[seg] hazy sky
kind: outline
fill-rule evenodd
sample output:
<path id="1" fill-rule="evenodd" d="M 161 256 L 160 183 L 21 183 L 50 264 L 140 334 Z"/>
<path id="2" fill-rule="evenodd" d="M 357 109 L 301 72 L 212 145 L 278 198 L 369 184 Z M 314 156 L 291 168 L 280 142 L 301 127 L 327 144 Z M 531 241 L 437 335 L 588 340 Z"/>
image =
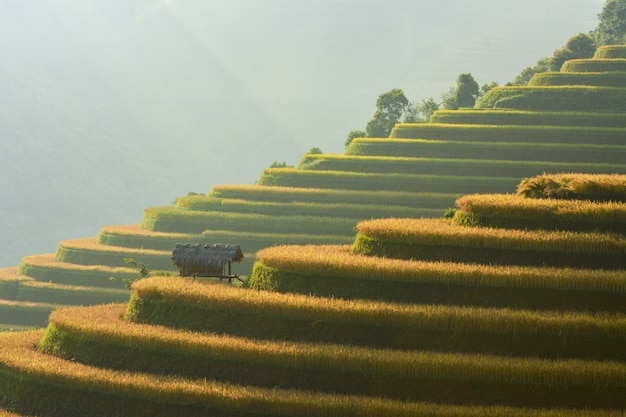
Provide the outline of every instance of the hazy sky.
<path id="1" fill-rule="evenodd" d="M 394 88 L 402 88 L 410 100 L 439 99 L 454 83 L 458 74 L 470 72 L 479 83 L 512 81 L 521 70 L 564 45 L 571 36 L 594 29 L 604 0 L 312 0 L 308 1 L 279 0 L 0 0 L 0 262 L 0 266 L 17 264 L 23 255 L 54 251 L 59 240 L 92 236 L 108 224 L 139 223 L 145 207 L 168 204 L 188 191 L 208 192 L 213 185 L 228 183 L 253 183 L 274 160 L 295 164 L 313 146 L 327 153 L 341 153 L 348 131 L 362 129 L 373 114 L 377 95 Z"/>

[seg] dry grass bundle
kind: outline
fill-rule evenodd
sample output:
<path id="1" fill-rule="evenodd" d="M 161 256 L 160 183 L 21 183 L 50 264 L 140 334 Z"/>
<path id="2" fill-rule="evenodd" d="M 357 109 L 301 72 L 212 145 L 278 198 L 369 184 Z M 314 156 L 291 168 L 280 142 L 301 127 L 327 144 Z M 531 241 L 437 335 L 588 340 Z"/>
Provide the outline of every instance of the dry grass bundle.
<path id="1" fill-rule="evenodd" d="M 547 174 L 525 179 L 518 185 L 517 194 L 528 198 L 544 198 L 590 200 L 595 201 L 613 201 L 626 202 L 626 175 L 608 174 L 582 174 L 573 173 L 569 174 Z"/>

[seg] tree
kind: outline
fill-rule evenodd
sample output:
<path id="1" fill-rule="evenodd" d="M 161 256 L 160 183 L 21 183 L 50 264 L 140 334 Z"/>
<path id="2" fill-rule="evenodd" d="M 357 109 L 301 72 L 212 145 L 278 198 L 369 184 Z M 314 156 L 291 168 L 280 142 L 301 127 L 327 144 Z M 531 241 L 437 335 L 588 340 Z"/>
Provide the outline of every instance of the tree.
<path id="1" fill-rule="evenodd" d="M 599 23 L 597 27 L 591 34 L 597 46 L 626 43 L 626 0 L 607 0 L 600 14 L 598 15 Z"/>
<path id="2" fill-rule="evenodd" d="M 510 83 L 507 83 L 507 85 L 518 86 L 523 86 L 527 85 L 531 78 L 537 73 L 547 72 L 549 69 L 549 65 L 550 57 L 544 57 L 539 60 L 535 66 L 531 67 L 527 67 L 522 70 L 519 75 L 517 75 L 514 81 Z"/>
<path id="3" fill-rule="evenodd" d="M 435 101 L 432 97 L 431 97 L 426 100 L 423 100 L 419 107 L 420 111 L 424 116 L 426 121 L 429 121 L 434 112 L 440 109 L 440 104 L 436 102 Z"/>
<path id="4" fill-rule="evenodd" d="M 550 58 L 548 67 L 550 71 L 559 71 L 565 61 L 573 59 L 591 58 L 595 54 L 596 46 L 594 40 L 590 35 L 584 33 L 580 33 L 572 37 L 571 37 L 563 48 L 556 50 L 551 58 Z"/>
<path id="5" fill-rule="evenodd" d="M 477 98 L 479 94 L 479 86 L 470 73 L 465 74 L 460 74 L 457 79 L 456 86 L 451 88 L 449 92 L 444 94 L 442 97 L 444 108 L 450 110 L 455 110 L 462 107 L 474 107 Z"/>
<path id="6" fill-rule="evenodd" d="M 294 166 L 289 164 L 285 161 L 280 162 L 276 160 L 274 160 L 270 166 L 270 168 L 293 168 Z"/>
<path id="7" fill-rule="evenodd" d="M 487 84 L 483 84 L 480 88 L 477 99 L 483 96 L 488 93 L 488 92 L 494 88 L 499 86 L 498 82 L 494 81 L 490 82 L 492 83 Z"/>
<path id="8" fill-rule="evenodd" d="M 401 117 L 405 112 L 409 102 L 401 89 L 393 89 L 380 95 L 379 96 L 376 103 L 377 109 L 374 114 L 372 119 L 366 124 L 366 132 L 368 137 L 388 137 L 395 124 L 398 123 Z"/>
<path id="9" fill-rule="evenodd" d="M 436 103 L 432 97 L 428 98 L 430 99 L 424 100 L 420 103 L 410 102 L 405 111 L 405 116 L 403 122 L 408 123 L 421 123 L 428 122 L 433 113 L 440 108 L 440 104 Z"/>
<path id="10" fill-rule="evenodd" d="M 445 110 L 454 110 L 458 109 L 458 107 L 456 103 L 456 86 L 451 86 L 447 93 L 443 93 L 441 98 L 442 100 L 442 105 Z"/>
<path id="11" fill-rule="evenodd" d="M 359 130 L 354 130 L 349 133 L 345 142 L 344 141 L 344 146 L 347 148 L 349 146 L 353 139 L 363 137 L 367 137 L 367 133 L 365 131 Z"/>
<path id="12" fill-rule="evenodd" d="M 323 151 L 318 147 L 312 147 L 308 152 L 308 154 L 323 154 Z"/>
<path id="13" fill-rule="evenodd" d="M 456 99 L 456 103 L 458 106 L 458 108 L 465 107 L 474 107 L 477 98 L 479 93 L 479 86 L 470 73 L 465 74 L 460 74 L 457 80 Z"/>
<path id="14" fill-rule="evenodd" d="M 414 103 L 416 102 L 411 101 L 407 106 L 404 113 L 404 117 L 403 122 L 406 123 L 418 123 L 424 121 L 420 114 L 420 107 L 419 103 Z"/>

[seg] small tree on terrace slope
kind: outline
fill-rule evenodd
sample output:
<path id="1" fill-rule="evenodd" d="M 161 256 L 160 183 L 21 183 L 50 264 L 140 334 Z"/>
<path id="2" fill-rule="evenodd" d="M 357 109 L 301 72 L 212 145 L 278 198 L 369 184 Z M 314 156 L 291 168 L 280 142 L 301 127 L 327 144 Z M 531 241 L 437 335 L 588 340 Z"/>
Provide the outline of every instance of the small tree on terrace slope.
<path id="1" fill-rule="evenodd" d="M 479 86 L 471 74 L 467 73 L 468 74 L 460 74 L 457 79 L 456 87 L 453 88 L 447 93 L 442 96 L 444 109 L 449 110 L 456 110 L 462 107 L 474 107 L 476 100 L 479 95 Z"/>
<path id="2" fill-rule="evenodd" d="M 439 110 L 440 104 L 435 102 L 434 98 L 431 97 L 426 100 L 424 100 L 420 103 L 410 102 L 405 111 L 404 116 L 403 123 L 421 123 L 428 122 L 433 113 L 437 110 Z"/>
<path id="3" fill-rule="evenodd" d="M 549 62 L 549 71 L 560 71 L 561 68 L 564 62 L 568 60 L 586 58 L 590 58 L 594 55 L 596 48 L 594 40 L 590 35 L 584 33 L 580 33 L 572 37 L 571 37 L 563 48 L 555 51 Z"/>
<path id="4" fill-rule="evenodd" d="M 368 137 L 388 137 L 395 124 L 398 122 L 408 106 L 409 101 L 401 89 L 393 89 L 380 95 L 379 96 L 376 103 L 377 109 L 374 114 L 372 119 L 366 124 L 366 132 Z"/>
<path id="5" fill-rule="evenodd" d="M 347 148 L 349 146 L 353 139 L 358 138 L 362 138 L 367 137 L 367 133 L 365 131 L 359 130 L 352 130 L 348 135 L 345 142 L 344 141 L 344 146 Z"/>

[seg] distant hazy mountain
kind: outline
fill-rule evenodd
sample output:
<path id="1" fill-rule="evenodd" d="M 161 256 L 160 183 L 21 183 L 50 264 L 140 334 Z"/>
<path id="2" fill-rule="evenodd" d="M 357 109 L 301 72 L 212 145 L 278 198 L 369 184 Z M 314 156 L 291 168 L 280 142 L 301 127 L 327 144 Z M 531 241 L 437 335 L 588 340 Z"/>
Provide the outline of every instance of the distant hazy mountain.
<path id="1" fill-rule="evenodd" d="M 392 88 L 402 88 L 411 99 L 420 100 L 446 92 L 461 72 L 471 72 L 479 83 L 511 81 L 521 70 L 562 46 L 571 36 L 595 28 L 603 0 L 530 0 L 526 2 L 494 0 L 319 0 L 305 2 L 286 0 L 186 0 L 154 1 L 128 0 L 0 0 L 0 266 L 17 265 L 24 255 L 53 252 L 60 239 L 94 236 L 103 225 L 141 222 L 143 207 L 168 204 L 189 191 L 208 192 L 213 185 L 225 183 L 251 183 L 275 160 L 296 164 L 305 151 L 316 146 L 328 153 L 341 153 L 347 132 L 364 127 L 374 110 L 377 95 Z"/>

